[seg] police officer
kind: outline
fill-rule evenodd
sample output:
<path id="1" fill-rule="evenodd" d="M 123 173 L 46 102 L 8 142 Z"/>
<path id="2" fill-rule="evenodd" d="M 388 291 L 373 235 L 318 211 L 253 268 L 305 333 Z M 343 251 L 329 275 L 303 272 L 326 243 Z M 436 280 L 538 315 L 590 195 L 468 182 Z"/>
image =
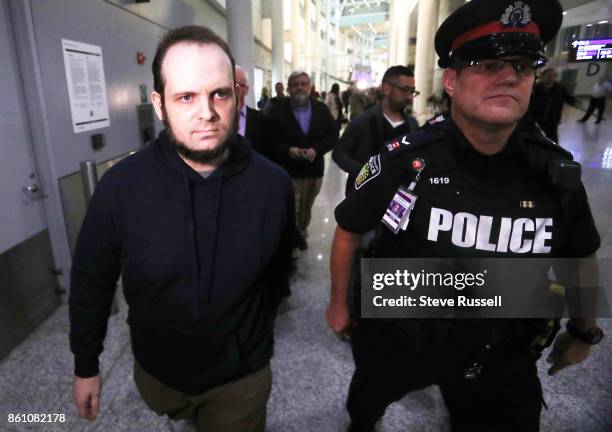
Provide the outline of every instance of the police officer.
<path id="1" fill-rule="evenodd" d="M 440 66 L 445 68 L 444 85 L 453 102 L 449 118 L 387 144 L 384 152 L 369 159 L 354 184 L 355 191 L 335 209 L 337 224 L 331 255 L 332 291 L 326 318 L 330 327 L 340 335 L 350 327 L 347 296 L 353 257 L 363 233 L 382 227 L 376 248 L 378 257 L 583 257 L 592 256 L 601 244 L 579 176 L 568 186 L 549 173 L 549 166 L 562 166 L 573 156 L 532 130 L 517 126 L 528 108 L 535 70 L 545 64 L 544 46 L 555 36 L 562 22 L 562 8 L 557 0 L 474 0 L 457 9 L 439 28 L 434 41 Z M 542 396 L 531 343 L 539 331 L 534 320 L 472 320 L 362 319 L 352 328 L 351 341 L 356 368 L 350 385 L 347 408 L 351 418 L 350 431 L 371 431 L 389 405 L 411 391 L 438 384 L 449 412 L 452 430 L 538 431 Z M 604 336 L 593 319 L 571 319 L 549 357 L 551 374 L 587 358 L 591 346 Z M 381 225 L 385 213 L 395 210 L 397 189 L 412 184 L 416 202 L 404 227 Z M 486 239 L 476 239 L 480 234 L 479 218 L 490 223 Z M 522 229 L 520 224 L 506 222 L 521 219 L 534 229 Z M 468 365 L 479 365 L 476 371 Z"/>

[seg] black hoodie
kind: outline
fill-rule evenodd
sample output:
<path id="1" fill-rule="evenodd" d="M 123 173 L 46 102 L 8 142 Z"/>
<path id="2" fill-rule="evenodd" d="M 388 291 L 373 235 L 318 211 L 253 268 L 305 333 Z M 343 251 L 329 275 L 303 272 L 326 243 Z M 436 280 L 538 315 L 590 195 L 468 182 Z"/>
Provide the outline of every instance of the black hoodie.
<path id="1" fill-rule="evenodd" d="M 144 370 L 174 389 L 192 394 L 238 379 L 264 366 L 272 355 L 274 313 L 281 296 L 287 292 L 293 233 L 293 198 L 290 180 L 284 171 L 252 151 L 244 139 L 236 134 L 231 141 L 230 154 L 226 162 L 205 179 L 181 160 L 164 130 L 154 144 L 118 163 L 103 176 L 90 202 L 78 239 L 73 261 L 69 304 L 71 327 L 70 340 L 75 359 L 75 374 L 81 378 L 98 374 L 98 357 L 102 350 L 111 303 L 120 273 L 125 297 L 129 307 L 128 319 L 134 356 Z"/>

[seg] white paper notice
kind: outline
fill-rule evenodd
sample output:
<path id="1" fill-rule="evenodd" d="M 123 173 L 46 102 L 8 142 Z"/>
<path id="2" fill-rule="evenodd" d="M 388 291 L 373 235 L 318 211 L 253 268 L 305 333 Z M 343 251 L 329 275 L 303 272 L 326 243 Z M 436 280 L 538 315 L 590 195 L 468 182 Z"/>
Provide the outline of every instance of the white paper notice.
<path id="1" fill-rule="evenodd" d="M 61 39 L 70 104 L 74 134 L 110 126 L 102 53 L 101 47 L 73 41 Z"/>

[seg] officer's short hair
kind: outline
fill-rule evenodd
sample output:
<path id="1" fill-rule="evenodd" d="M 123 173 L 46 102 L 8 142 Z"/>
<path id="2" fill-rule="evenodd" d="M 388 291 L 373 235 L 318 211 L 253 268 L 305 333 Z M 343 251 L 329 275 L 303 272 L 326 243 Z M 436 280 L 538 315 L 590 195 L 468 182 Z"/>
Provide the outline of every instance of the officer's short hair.
<path id="1" fill-rule="evenodd" d="M 156 53 L 152 63 L 152 69 L 154 81 L 154 90 L 161 95 L 163 102 L 164 94 L 165 80 L 162 74 L 162 64 L 168 50 L 173 46 L 180 43 L 190 43 L 200 45 L 217 45 L 224 51 L 230 60 L 233 78 L 235 84 L 235 62 L 229 47 L 226 42 L 209 28 L 195 25 L 185 26 L 174 29 L 165 34 L 158 45 Z"/>
<path id="2" fill-rule="evenodd" d="M 384 74 L 382 79 L 382 83 L 387 83 L 391 79 L 396 78 L 402 76 L 414 77 L 414 72 L 412 68 L 408 66 L 396 65 L 388 68 Z"/>

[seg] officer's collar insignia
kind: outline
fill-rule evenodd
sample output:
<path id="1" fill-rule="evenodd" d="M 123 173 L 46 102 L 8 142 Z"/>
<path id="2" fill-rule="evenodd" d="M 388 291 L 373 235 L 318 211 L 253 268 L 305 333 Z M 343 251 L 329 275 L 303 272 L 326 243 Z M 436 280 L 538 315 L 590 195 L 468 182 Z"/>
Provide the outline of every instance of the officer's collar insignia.
<path id="1" fill-rule="evenodd" d="M 533 201 L 520 201 L 520 208 L 526 208 L 533 209 L 535 206 L 535 202 Z"/>
<path id="2" fill-rule="evenodd" d="M 424 160 L 420 158 L 414 158 L 411 164 L 412 169 L 417 172 L 420 173 L 425 168 L 425 164 L 426 165 Z"/>
<path id="3" fill-rule="evenodd" d="M 500 23 L 504 26 L 523 27 L 531 22 L 531 10 L 530 6 L 526 4 L 522 1 L 515 1 L 514 3 L 506 8 L 504 13 L 500 19 Z"/>

